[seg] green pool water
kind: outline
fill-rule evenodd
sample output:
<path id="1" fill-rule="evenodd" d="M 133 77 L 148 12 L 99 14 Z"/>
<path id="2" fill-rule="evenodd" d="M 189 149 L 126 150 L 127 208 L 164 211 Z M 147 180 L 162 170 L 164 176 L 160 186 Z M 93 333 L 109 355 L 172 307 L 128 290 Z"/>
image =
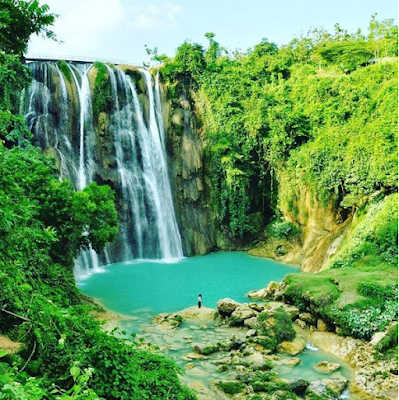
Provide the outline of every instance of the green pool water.
<path id="1" fill-rule="evenodd" d="M 109 310 L 128 316 L 127 320 L 119 322 L 119 327 L 123 330 L 158 346 L 164 350 L 165 354 L 184 369 L 187 364 L 184 355 L 192 351 L 192 343 L 198 341 L 217 342 L 232 336 L 245 338 L 246 328 L 231 328 L 225 330 L 211 324 L 184 323 L 179 329 L 167 332 L 154 326 L 151 321 L 156 314 L 164 312 L 175 312 L 191 306 L 196 305 L 198 294 L 202 294 L 204 307 L 216 308 L 217 300 L 227 297 L 240 302 L 252 301 L 245 295 L 248 291 L 263 288 L 271 281 L 281 281 L 286 274 L 299 272 L 298 268 L 262 258 L 252 257 L 243 252 L 221 252 L 202 256 L 185 258 L 173 263 L 165 263 L 147 260 L 143 261 L 137 260 L 109 265 L 88 273 L 76 273 L 77 284 L 83 294 L 96 298 Z M 275 370 L 281 376 L 288 379 L 303 378 L 310 380 L 318 380 L 328 377 L 315 371 L 313 365 L 320 361 L 339 362 L 342 367 L 331 378 L 342 376 L 351 379 L 351 373 L 345 364 L 309 345 L 309 348 L 299 355 L 300 363 L 296 366 L 276 365 Z M 216 379 L 234 378 L 234 371 L 223 376 L 217 371 L 213 358 L 224 357 L 220 352 L 206 360 L 194 360 L 195 367 L 186 371 L 183 380 L 186 384 L 192 380 L 202 380 L 205 384 Z M 343 398 L 354 399 L 348 395 Z"/>
<path id="2" fill-rule="evenodd" d="M 250 301 L 246 294 L 250 290 L 259 289 L 266 286 L 271 280 L 280 281 L 287 273 L 296 273 L 299 269 L 270 260 L 250 256 L 243 252 L 223 252 L 196 257 L 184 258 L 174 263 L 165 263 L 150 261 L 133 261 L 109 265 L 102 268 L 92 275 L 77 274 L 76 278 L 78 286 L 84 294 L 101 300 L 102 304 L 109 310 L 126 315 L 136 315 L 146 313 L 154 315 L 163 312 L 172 312 L 196 305 L 198 294 L 202 294 L 204 307 L 216 308 L 216 304 L 219 299 L 228 297 L 240 302 Z"/>

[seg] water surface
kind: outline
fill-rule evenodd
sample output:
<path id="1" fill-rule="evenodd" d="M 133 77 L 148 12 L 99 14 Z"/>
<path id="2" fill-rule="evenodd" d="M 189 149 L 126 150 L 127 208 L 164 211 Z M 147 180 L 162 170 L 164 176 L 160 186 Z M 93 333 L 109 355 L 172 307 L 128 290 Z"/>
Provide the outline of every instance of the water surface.
<path id="1" fill-rule="evenodd" d="M 299 272 L 298 268 L 291 267 L 275 261 L 250 256 L 243 252 L 222 252 L 196 257 L 184 258 L 174 263 L 163 263 L 156 261 L 132 261 L 112 264 L 101 268 L 100 273 L 89 275 L 79 273 L 76 277 L 78 286 L 84 294 L 99 299 L 106 308 L 117 313 L 136 316 L 143 312 L 154 315 L 163 312 L 172 312 L 196 305 L 198 294 L 202 294 L 203 300 L 202 304 L 207 307 L 216 308 L 216 304 L 219 299 L 228 297 L 240 302 L 247 302 L 251 299 L 245 296 L 248 291 L 263 288 L 271 281 L 280 281 L 286 274 Z"/>

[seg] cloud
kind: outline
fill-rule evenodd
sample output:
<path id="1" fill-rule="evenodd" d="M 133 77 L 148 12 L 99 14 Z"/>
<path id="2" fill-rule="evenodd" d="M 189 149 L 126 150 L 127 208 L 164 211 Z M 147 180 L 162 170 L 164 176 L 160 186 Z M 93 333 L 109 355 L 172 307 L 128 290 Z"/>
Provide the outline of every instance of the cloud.
<path id="1" fill-rule="evenodd" d="M 69 0 L 67 2 L 56 0 L 47 0 L 46 2 L 50 7 L 51 12 L 59 15 L 52 30 L 56 33 L 57 39 L 63 42 L 62 45 L 49 41 L 45 41 L 38 38 L 33 38 L 29 49 L 36 53 L 38 48 L 40 53 L 47 52 L 55 52 L 59 51 L 77 55 L 84 54 L 89 54 L 100 49 L 104 37 L 117 29 L 122 24 L 126 14 L 123 6 L 121 0 Z"/>
<path id="2" fill-rule="evenodd" d="M 129 16 L 130 16 L 128 24 L 131 27 L 142 30 L 150 30 L 162 28 L 176 28 L 178 25 L 178 15 L 182 12 L 182 7 L 171 2 L 167 2 L 158 6 L 154 5 L 140 6 L 131 6 L 129 10 Z"/>

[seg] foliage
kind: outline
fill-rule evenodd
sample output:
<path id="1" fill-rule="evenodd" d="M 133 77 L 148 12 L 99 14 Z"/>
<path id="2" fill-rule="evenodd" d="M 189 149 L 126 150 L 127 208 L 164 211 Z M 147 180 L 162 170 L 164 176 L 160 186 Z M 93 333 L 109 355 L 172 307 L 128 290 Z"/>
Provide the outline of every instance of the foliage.
<path id="1" fill-rule="evenodd" d="M 395 323 L 389 329 L 386 334 L 381 340 L 375 347 L 377 351 L 383 353 L 387 353 L 388 351 L 396 348 L 396 350 L 394 358 L 397 358 L 398 338 L 398 325 L 399 324 Z"/>
<path id="2" fill-rule="evenodd" d="M 297 188 L 304 187 L 319 202 L 348 210 L 355 208 L 376 191 L 396 192 L 397 186 L 397 63 L 397 29 L 392 20 L 377 21 L 373 15 L 368 36 L 363 35 L 360 30 L 351 34 L 336 24 L 332 34 L 323 29 L 316 29 L 280 48 L 266 39 L 245 53 L 227 54 L 216 41 L 213 32 L 205 33 L 210 43 L 206 51 L 187 42 L 179 48 L 174 59 L 167 60 L 160 71 L 164 80 L 175 85 L 177 80 L 195 91 L 191 93 L 209 140 L 207 151 L 212 182 L 212 201 L 221 229 L 233 239 L 248 241 L 257 230 L 247 215 L 262 212 L 264 225 L 274 213 L 278 214 L 273 199 L 277 188 L 279 199 L 277 206 L 280 210 L 291 211 L 300 195 Z M 377 54 L 392 58 L 379 59 Z"/>
<path id="3" fill-rule="evenodd" d="M 112 110 L 112 105 L 113 99 L 111 91 L 111 86 L 109 80 L 109 76 L 107 68 L 103 63 L 99 62 L 95 62 L 92 67 L 96 69 L 96 74 L 93 87 L 92 103 L 93 111 L 93 116 L 95 123 L 97 123 L 100 112 L 106 112 Z"/>
<path id="4" fill-rule="evenodd" d="M 273 220 L 267 227 L 267 235 L 273 237 L 280 239 L 289 239 L 297 236 L 300 234 L 300 230 L 295 225 L 290 222 L 282 220 Z"/>
<path id="5" fill-rule="evenodd" d="M 353 266 L 356 261 L 367 255 L 374 255 L 376 259 L 387 263 L 393 266 L 397 266 L 398 259 L 397 257 L 398 247 L 397 243 L 398 239 L 398 194 L 393 194 L 382 198 L 378 196 L 371 201 L 369 205 L 363 207 L 355 214 L 356 218 L 353 224 L 353 228 L 335 256 L 330 262 L 331 268 L 339 268 L 347 266 Z"/>
<path id="6" fill-rule="evenodd" d="M 260 331 L 263 339 L 262 345 L 270 350 L 275 350 L 279 344 L 285 341 L 290 341 L 294 339 L 296 335 L 296 333 L 293 327 L 292 321 L 290 317 L 285 310 L 281 307 L 280 307 L 271 313 L 267 311 L 261 312 L 258 316 L 258 322 L 260 326 Z"/>
<path id="7" fill-rule="evenodd" d="M 217 386 L 221 388 L 225 393 L 232 395 L 242 392 L 245 387 L 245 385 L 243 383 L 235 381 L 230 382 L 226 382 L 220 381 L 218 383 L 217 381 Z"/>
<path id="8" fill-rule="evenodd" d="M 0 50 L 7 52 L 9 54 L 15 54 L 20 56 L 26 51 L 29 38 L 33 34 L 42 34 L 49 38 L 55 39 L 55 35 L 48 27 L 54 24 L 57 15 L 50 13 L 48 5 L 40 5 L 38 0 L 27 1 L 17 0 L 0 0 Z"/>
<path id="9" fill-rule="evenodd" d="M 69 83 L 72 83 L 73 79 L 72 73 L 66 61 L 62 60 L 61 60 L 57 62 L 57 64 L 62 73 Z"/>

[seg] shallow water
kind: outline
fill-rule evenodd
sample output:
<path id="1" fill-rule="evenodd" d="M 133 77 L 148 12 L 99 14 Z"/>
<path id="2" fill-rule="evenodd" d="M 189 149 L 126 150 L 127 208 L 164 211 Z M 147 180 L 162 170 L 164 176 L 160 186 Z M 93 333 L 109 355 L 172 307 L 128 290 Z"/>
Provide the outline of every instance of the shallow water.
<path id="1" fill-rule="evenodd" d="M 203 300 L 202 304 L 206 307 L 215 308 L 218 300 L 227 297 L 240 302 L 252 301 L 245 295 L 248 291 L 263 288 L 271 281 L 281 281 L 286 274 L 300 272 L 297 268 L 263 258 L 252 257 L 243 252 L 223 252 L 188 258 L 168 263 L 148 260 L 142 261 L 137 260 L 105 266 L 92 273 L 76 274 L 77 285 L 84 294 L 98 299 L 107 309 L 131 318 L 118 323 L 120 328 L 160 347 L 168 357 L 172 359 L 186 371 L 183 381 L 187 383 L 193 380 L 200 380 L 207 384 L 212 380 L 233 378 L 236 374 L 233 370 L 221 373 L 217 371 L 217 366 L 213 361 L 227 356 L 221 352 L 217 353 L 204 360 L 188 360 L 186 355 L 192 352 L 192 342 L 209 342 L 216 343 L 232 336 L 245 338 L 246 328 L 232 328 L 224 329 L 211 323 L 184 322 L 178 329 L 171 331 L 164 331 L 150 322 L 156 314 L 164 312 L 175 312 L 191 306 L 196 305 L 198 294 L 202 294 Z M 310 381 L 344 376 L 350 380 L 351 376 L 349 368 L 339 360 L 309 346 L 304 352 L 297 356 L 302 361 L 294 367 L 277 362 L 274 370 L 281 376 L 288 379 L 303 378 Z M 312 366 L 320 361 L 327 361 L 341 364 L 341 368 L 335 373 L 327 375 L 315 371 Z M 283 361 L 291 357 L 282 356 Z M 187 369 L 189 363 L 191 368 Z"/>

